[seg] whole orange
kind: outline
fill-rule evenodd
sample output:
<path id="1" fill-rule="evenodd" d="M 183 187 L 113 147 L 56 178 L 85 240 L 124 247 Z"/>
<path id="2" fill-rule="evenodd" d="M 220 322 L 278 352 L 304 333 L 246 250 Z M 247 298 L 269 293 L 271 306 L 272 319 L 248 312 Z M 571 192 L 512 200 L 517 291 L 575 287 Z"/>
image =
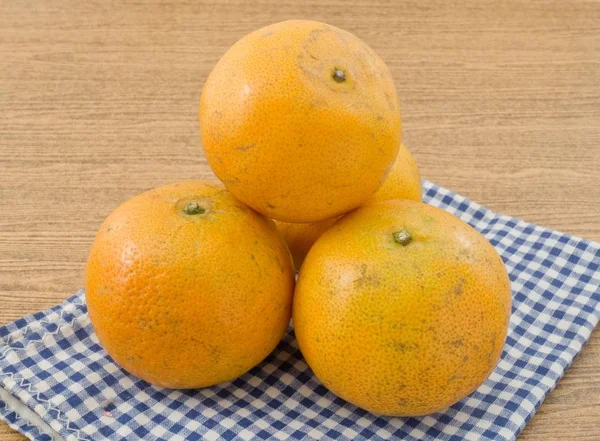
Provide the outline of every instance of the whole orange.
<path id="1" fill-rule="evenodd" d="M 394 199 L 406 199 L 418 201 L 422 201 L 422 188 L 419 170 L 415 160 L 406 146 L 401 144 L 395 161 L 392 168 L 383 184 L 368 201 L 368 203 Z M 333 218 L 311 223 L 294 223 L 275 221 L 287 244 L 293 258 L 296 269 L 300 268 L 306 255 L 314 243 L 338 218 Z"/>
<path id="2" fill-rule="evenodd" d="M 221 186 L 197 181 L 188 181 L 155 189 L 137 196 L 117 208 L 103 223 L 91 248 L 85 275 L 85 294 L 91 321 L 100 342 L 109 355 L 127 371 L 155 385 L 172 388 L 197 388 L 232 380 L 255 366 L 273 350 L 285 333 L 290 319 L 294 277 L 290 256 L 272 221 L 240 203 Z"/>
<path id="3" fill-rule="evenodd" d="M 400 110 L 395 86 L 387 66 L 365 43 L 350 33 L 327 24 L 311 21 L 294 20 L 274 24 L 251 33 L 234 44 L 217 63 L 207 79 L 202 92 L 199 111 L 200 127 L 206 156 L 216 175 L 235 196 L 256 210 L 275 219 L 292 222 L 311 222 L 334 217 L 357 207 L 367 201 L 383 182 L 396 155 L 400 141 Z"/>
<path id="4" fill-rule="evenodd" d="M 473 391 L 488 377 L 501 355 L 506 335 L 511 304 L 510 282 L 502 260 L 488 241 L 470 226 L 443 210 L 418 202 L 405 200 L 381 202 L 365 206 L 345 216 L 319 238 L 308 254 L 299 274 L 293 305 L 293 322 L 299 346 L 308 364 L 325 386 L 341 397 L 360 407 L 379 414 L 405 416 L 423 415 L 444 409 Z"/>

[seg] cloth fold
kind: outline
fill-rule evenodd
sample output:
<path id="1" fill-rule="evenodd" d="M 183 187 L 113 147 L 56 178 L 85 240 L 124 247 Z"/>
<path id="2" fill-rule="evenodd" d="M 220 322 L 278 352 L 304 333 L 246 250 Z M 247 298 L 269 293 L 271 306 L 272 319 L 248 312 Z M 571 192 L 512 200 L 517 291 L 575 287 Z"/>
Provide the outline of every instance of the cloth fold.
<path id="1" fill-rule="evenodd" d="M 513 308 L 507 340 L 501 360 L 487 381 L 473 393 L 445 411 L 418 418 L 389 418 L 368 413 L 335 396 L 320 384 L 303 360 L 291 330 L 272 354 L 261 364 L 231 383 L 198 390 L 170 390 L 152 386 L 120 369 L 101 348 L 90 324 L 82 290 L 56 307 L 20 319 L 0 328 L 0 418 L 33 440 L 125 440 L 308 439 L 343 440 L 400 438 L 406 440 L 514 440 L 588 340 L 600 317 L 600 244 L 530 224 L 518 219 L 496 214 L 478 204 L 428 181 L 424 181 L 424 200 L 459 217 L 480 231 L 492 244 L 503 258 L 510 276 L 513 296 Z"/>

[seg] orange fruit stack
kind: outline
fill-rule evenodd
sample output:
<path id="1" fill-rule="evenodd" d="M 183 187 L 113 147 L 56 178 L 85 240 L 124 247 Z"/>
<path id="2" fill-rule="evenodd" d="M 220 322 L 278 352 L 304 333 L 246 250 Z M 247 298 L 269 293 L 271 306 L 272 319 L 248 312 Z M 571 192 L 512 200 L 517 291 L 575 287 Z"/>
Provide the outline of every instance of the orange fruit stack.
<path id="1" fill-rule="evenodd" d="M 416 162 L 407 147 L 401 144 L 396 158 L 390 171 L 382 185 L 370 198 L 367 203 L 396 199 L 405 199 L 417 201 L 422 201 L 422 191 L 420 175 Z M 285 222 L 274 220 L 288 246 L 293 258 L 295 267 L 299 270 L 308 252 L 316 240 L 337 221 L 336 217 L 310 223 L 297 223 Z"/>
<path id="2" fill-rule="evenodd" d="M 269 25 L 242 38 L 222 57 L 208 77 L 202 93 L 199 116 L 204 151 L 211 167 L 224 185 L 192 181 L 173 184 L 143 193 L 119 206 L 102 224 L 87 260 L 85 287 L 90 318 L 99 340 L 110 356 L 126 370 L 153 384 L 173 388 L 197 388 L 230 381 L 257 365 L 273 350 L 285 332 L 292 316 L 298 344 L 309 366 L 326 387 L 343 398 L 367 410 L 386 415 L 419 415 L 441 410 L 473 391 L 487 378 L 501 354 L 507 330 L 511 299 L 509 280 L 501 258 L 482 235 L 452 215 L 421 202 L 420 172 L 410 151 L 401 143 L 401 118 L 395 86 L 387 66 L 368 45 L 350 33 L 324 23 L 297 20 Z M 294 266 L 300 271 L 294 288 Z"/>

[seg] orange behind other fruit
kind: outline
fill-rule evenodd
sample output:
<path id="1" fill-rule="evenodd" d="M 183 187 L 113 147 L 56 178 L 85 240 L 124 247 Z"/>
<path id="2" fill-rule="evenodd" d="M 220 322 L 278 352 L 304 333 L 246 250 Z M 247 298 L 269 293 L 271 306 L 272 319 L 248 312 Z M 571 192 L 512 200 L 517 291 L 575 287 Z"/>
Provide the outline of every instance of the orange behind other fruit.
<path id="1" fill-rule="evenodd" d="M 414 157 L 405 145 L 401 144 L 399 148 L 398 153 L 390 171 L 386 179 L 382 185 L 366 203 L 378 202 L 396 199 L 404 199 L 418 201 L 422 201 L 422 186 L 420 172 Z"/>
<path id="2" fill-rule="evenodd" d="M 350 33 L 326 24 L 312 21 L 294 20 L 274 24 L 251 33 L 234 44 L 218 62 L 207 79 L 202 92 L 199 113 L 200 125 L 205 154 L 216 175 L 235 196 L 256 210 L 274 219 L 291 222 L 312 222 L 338 216 L 365 203 L 381 185 L 393 162 L 400 144 L 400 112 L 396 89 L 388 68 L 369 46 Z"/>
<path id="3" fill-rule="evenodd" d="M 285 333 L 290 319 L 294 277 L 290 256 L 272 221 L 243 205 L 221 186 L 197 181 L 188 181 L 155 189 L 137 196 L 118 207 L 103 223 L 92 246 L 86 267 L 85 292 L 90 318 L 98 339 L 109 355 L 127 371 L 155 385 L 172 388 L 197 388 L 232 380 L 255 366 L 273 350 Z"/>
<path id="4" fill-rule="evenodd" d="M 383 184 L 367 203 L 396 199 L 407 199 L 417 201 L 422 201 L 422 188 L 419 170 L 415 160 L 408 148 L 401 144 L 392 168 Z M 313 223 L 293 223 L 274 221 L 284 238 L 292 255 L 296 269 L 300 269 L 306 255 L 314 243 L 338 218 L 333 218 Z"/>
<path id="5" fill-rule="evenodd" d="M 502 260 L 490 243 L 478 232 L 459 219 L 442 210 L 422 203 L 405 200 L 381 202 L 365 206 L 345 216 L 319 238 L 308 254 L 299 274 L 293 305 L 293 322 L 300 349 L 310 367 L 325 386 L 344 399 L 371 412 L 387 415 L 410 416 L 429 414 L 446 408 L 473 391 L 489 376 L 501 355 L 507 331 L 511 304 L 510 282 Z"/>
<path id="6" fill-rule="evenodd" d="M 304 260 L 310 249 L 320 236 L 332 226 L 339 218 L 332 218 L 316 222 L 308 223 L 291 223 L 273 220 L 274 221 L 290 251 L 296 270 L 300 269 Z"/>

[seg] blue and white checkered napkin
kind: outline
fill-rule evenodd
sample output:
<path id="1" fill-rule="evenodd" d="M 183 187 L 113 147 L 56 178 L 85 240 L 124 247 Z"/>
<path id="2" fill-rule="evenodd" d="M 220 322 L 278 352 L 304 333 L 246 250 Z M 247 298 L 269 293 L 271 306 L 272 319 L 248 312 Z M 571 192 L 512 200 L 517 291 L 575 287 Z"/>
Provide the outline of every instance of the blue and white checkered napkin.
<path id="1" fill-rule="evenodd" d="M 32 315 L 0 328 L 0 393 L 0 415 L 10 426 L 36 440 L 49 439 L 53 430 L 66 440 L 120 440 L 311 439 L 342 440 L 398 438 L 408 440 L 514 440 L 588 339 L 600 316 L 600 245 L 496 214 L 477 204 L 429 182 L 425 182 L 425 201 L 457 215 L 483 233 L 501 254 L 509 270 L 514 299 L 509 334 L 502 358 L 492 375 L 478 390 L 444 412 L 418 418 L 390 418 L 370 414 L 336 397 L 321 386 L 303 360 L 292 333 L 288 333 L 276 350 L 260 365 L 234 382 L 222 386 L 190 391 L 171 390 L 155 387 L 124 372 L 104 352 L 93 333 L 81 292 L 52 309 Z"/>

